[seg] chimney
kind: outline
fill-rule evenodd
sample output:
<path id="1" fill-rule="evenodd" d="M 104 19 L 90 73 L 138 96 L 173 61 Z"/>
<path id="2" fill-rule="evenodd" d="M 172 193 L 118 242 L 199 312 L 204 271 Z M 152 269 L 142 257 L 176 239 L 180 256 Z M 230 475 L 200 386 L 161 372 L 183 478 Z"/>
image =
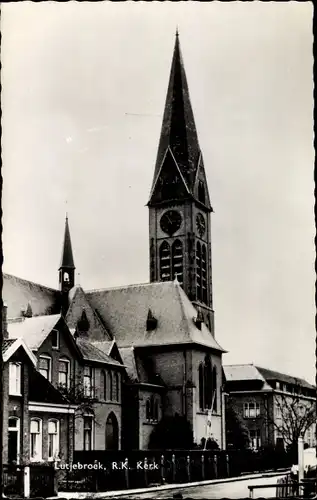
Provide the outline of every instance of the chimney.
<path id="1" fill-rule="evenodd" d="M 3 339 L 8 339 L 8 329 L 7 312 L 7 305 L 6 303 L 2 301 L 2 333 Z"/>

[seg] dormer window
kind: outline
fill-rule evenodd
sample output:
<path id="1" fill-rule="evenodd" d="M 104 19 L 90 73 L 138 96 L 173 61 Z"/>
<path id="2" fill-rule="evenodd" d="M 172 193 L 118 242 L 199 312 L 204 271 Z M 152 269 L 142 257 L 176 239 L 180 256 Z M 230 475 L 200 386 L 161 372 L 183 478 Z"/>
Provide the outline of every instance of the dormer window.
<path id="1" fill-rule="evenodd" d="M 52 348 L 55 349 L 59 349 L 59 331 L 57 330 L 52 330 L 51 336 L 52 342 Z"/>
<path id="2" fill-rule="evenodd" d="M 154 317 L 152 312 L 151 309 L 149 309 L 146 323 L 146 327 L 147 331 L 151 331 L 155 329 L 156 329 L 157 325 L 157 319 Z"/>

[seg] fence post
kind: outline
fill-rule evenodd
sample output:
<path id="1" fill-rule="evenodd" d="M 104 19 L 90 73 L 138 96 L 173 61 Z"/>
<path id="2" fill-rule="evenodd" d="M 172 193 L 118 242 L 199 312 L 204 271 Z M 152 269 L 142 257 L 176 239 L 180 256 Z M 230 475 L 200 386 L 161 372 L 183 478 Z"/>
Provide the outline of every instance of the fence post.
<path id="1" fill-rule="evenodd" d="M 218 458 L 216 454 L 215 454 L 213 458 L 213 462 L 214 474 L 214 478 L 217 479 L 218 477 L 218 469 L 217 458 Z"/>
<path id="2" fill-rule="evenodd" d="M 164 465 L 164 455 L 161 455 L 161 481 L 163 485 L 165 481 Z"/>
<path id="3" fill-rule="evenodd" d="M 30 468 L 29 466 L 25 466 L 24 471 L 24 498 L 29 498 L 30 496 Z"/>
<path id="4" fill-rule="evenodd" d="M 226 457 L 226 472 L 228 478 L 230 475 L 229 459 L 229 454 L 226 454 L 225 459 Z"/>
<path id="5" fill-rule="evenodd" d="M 189 483 L 191 481 L 190 464 L 191 466 L 190 457 L 188 454 L 187 459 L 187 473 L 188 481 Z"/>
<path id="6" fill-rule="evenodd" d="M 143 466 L 144 472 L 144 478 L 145 484 L 147 487 L 148 483 L 148 471 L 147 473 L 148 467 L 148 460 L 146 456 L 144 459 L 144 468 Z"/>
<path id="7" fill-rule="evenodd" d="M 201 466 L 202 480 L 206 479 L 205 478 L 205 458 L 203 453 L 201 456 Z"/>
<path id="8" fill-rule="evenodd" d="M 172 454 L 172 479 L 173 483 L 175 482 L 176 474 L 175 458 L 175 454 Z"/>
<path id="9" fill-rule="evenodd" d="M 125 476 L 126 488 L 129 489 L 129 465 L 128 458 L 126 458 L 124 463 L 128 466 L 125 469 Z"/>

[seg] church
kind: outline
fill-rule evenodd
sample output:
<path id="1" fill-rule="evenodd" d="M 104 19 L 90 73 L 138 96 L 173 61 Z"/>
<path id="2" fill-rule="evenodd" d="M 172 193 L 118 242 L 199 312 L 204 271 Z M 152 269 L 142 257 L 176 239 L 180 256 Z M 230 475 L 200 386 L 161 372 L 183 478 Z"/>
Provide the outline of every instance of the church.
<path id="1" fill-rule="evenodd" d="M 85 290 L 75 283 L 75 267 L 69 222 L 66 216 L 64 242 L 59 273 L 59 289 L 53 289 L 7 274 L 3 274 L 3 299 L 6 305 L 7 320 L 4 327 L 8 341 L 22 339 L 37 370 L 56 390 L 73 382 L 78 375 L 82 377 L 85 393 L 94 394 L 98 424 L 91 421 L 89 413 L 83 415 L 73 434 L 73 445 L 67 438 L 66 456 L 71 457 L 71 450 L 100 449 L 148 449 L 152 431 L 163 416 L 181 415 L 187 419 L 192 429 L 194 442 L 199 444 L 211 428 L 211 435 L 221 449 L 225 448 L 225 435 L 222 354 L 226 352 L 216 341 L 213 302 L 211 247 L 211 205 L 203 158 L 198 139 L 179 40 L 178 32 L 176 37 L 159 143 L 148 203 L 149 219 L 149 283 L 123 286 L 103 289 Z M 45 439 L 37 440 L 35 429 L 44 433 L 46 427 L 40 417 L 35 417 L 31 425 L 31 411 L 48 408 L 54 414 L 54 401 L 38 402 L 26 410 L 23 426 L 33 425 L 32 440 L 25 448 L 42 456 Z M 23 448 L 23 433 L 19 433 L 21 442 L 14 444 L 13 455 Z M 55 399 L 55 406 L 62 411 L 63 399 Z M 56 452 L 64 440 L 61 435 L 55 442 Z M 19 418 L 9 412 L 6 418 Z M 73 405 L 70 409 L 74 413 L 77 408 Z"/>

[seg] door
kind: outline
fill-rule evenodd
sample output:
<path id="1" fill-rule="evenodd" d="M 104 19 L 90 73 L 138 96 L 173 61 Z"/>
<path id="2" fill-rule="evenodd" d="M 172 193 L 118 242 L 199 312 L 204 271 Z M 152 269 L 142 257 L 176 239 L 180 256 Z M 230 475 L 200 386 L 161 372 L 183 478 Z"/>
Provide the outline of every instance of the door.
<path id="1" fill-rule="evenodd" d="M 19 463 L 20 445 L 19 441 L 20 431 L 20 420 L 17 418 L 9 418 L 8 427 L 8 463 L 14 463 L 12 462 Z"/>
<path id="2" fill-rule="evenodd" d="M 119 446 L 118 423 L 114 413 L 110 413 L 110 414 L 107 419 L 106 424 L 106 449 L 109 450 L 118 450 Z"/>

